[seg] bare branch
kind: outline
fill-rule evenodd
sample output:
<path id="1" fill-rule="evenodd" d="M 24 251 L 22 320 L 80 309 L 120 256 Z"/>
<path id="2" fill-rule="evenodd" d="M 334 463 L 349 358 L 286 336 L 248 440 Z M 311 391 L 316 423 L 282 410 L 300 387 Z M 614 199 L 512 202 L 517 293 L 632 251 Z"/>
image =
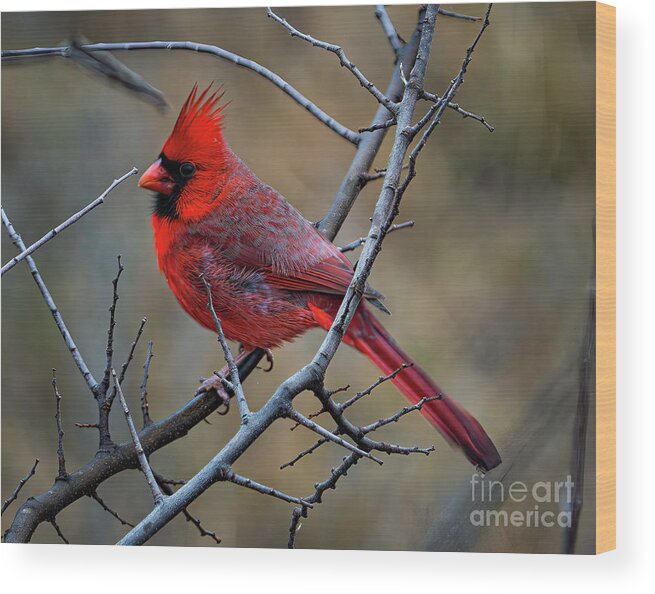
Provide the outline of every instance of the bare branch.
<path id="1" fill-rule="evenodd" d="M 252 71 L 266 79 L 281 90 L 323 124 L 343 138 L 356 145 L 360 142 L 360 136 L 327 114 L 280 76 L 256 62 L 216 46 L 188 41 L 153 41 L 149 42 L 111 43 L 97 43 L 80 46 L 85 50 L 91 52 L 100 51 L 111 51 L 124 50 L 128 51 L 161 49 L 162 50 L 180 50 L 209 54 L 238 66 Z M 1 52 L 2 60 L 47 56 L 69 57 L 70 51 L 69 46 L 46 48 L 34 48 L 15 50 L 5 50 Z"/>
<path id="2" fill-rule="evenodd" d="M 52 368 L 52 385 L 56 401 L 56 412 L 55 416 L 58 436 L 58 445 L 57 449 L 58 465 L 58 472 L 56 480 L 66 480 L 68 476 L 66 469 L 65 457 L 64 453 L 63 442 L 64 433 L 62 425 L 61 410 L 61 395 L 58 388 L 56 376 L 56 369 Z"/>
<path id="3" fill-rule="evenodd" d="M 226 363 L 230 374 L 231 386 L 229 386 L 234 392 L 239 408 L 241 420 L 241 424 L 247 424 L 250 412 L 239 377 L 239 373 L 237 365 L 234 359 L 222 329 L 221 323 L 214 308 L 211 290 L 211 286 L 202 274 L 201 279 L 204 284 L 207 293 L 208 301 L 208 308 L 212 316 L 217 334 L 217 339 L 222 348 Z"/>
<path id="4" fill-rule="evenodd" d="M 396 124 L 396 119 L 392 117 L 384 122 L 378 123 L 374 123 L 367 127 L 361 128 L 357 131 L 360 133 L 369 132 L 373 132 L 377 130 L 387 129 Z"/>
<path id="5" fill-rule="evenodd" d="M 377 387 L 386 382 L 395 378 L 399 373 L 405 369 L 413 366 L 413 363 L 405 363 L 390 374 L 385 376 L 381 376 L 372 384 L 367 388 L 341 404 L 337 405 L 342 412 L 353 405 L 362 398 L 372 393 Z"/>
<path id="6" fill-rule="evenodd" d="M 43 298 L 51 313 L 69 351 L 77 367 L 88 386 L 91 391 L 95 396 L 98 385 L 77 347 L 48 289 L 40 274 L 32 257 L 28 255 L 26 259 L 28 267 L 37 286 Z M 19 250 L 24 251 L 26 247 L 20 236 L 16 231 L 2 207 L 1 211 L 2 221 L 10 237 Z"/>
<path id="7" fill-rule="evenodd" d="M 147 387 L 147 383 L 149 375 L 149 369 L 152 358 L 154 356 L 153 349 L 153 341 L 149 341 L 147 354 L 145 362 L 143 366 L 143 380 L 140 387 L 141 393 L 141 405 L 143 421 L 143 427 L 146 427 L 152 423 L 149 413 L 149 405 L 147 397 L 148 396 Z"/>
<path id="8" fill-rule="evenodd" d="M 113 345 L 115 326 L 115 315 L 117 303 L 119 299 L 118 288 L 119 279 L 124 270 L 121 261 L 121 254 L 117 255 L 117 264 L 118 268 L 117 273 L 112 282 L 113 292 L 112 299 L 112 303 L 109 309 L 110 318 L 107 332 L 106 355 L 106 363 L 104 375 L 99 391 L 105 396 L 109 386 L 111 374 L 111 369 L 113 365 Z"/>
<path id="9" fill-rule="evenodd" d="M 214 531 L 207 530 L 202 524 L 199 518 L 196 517 L 189 512 L 186 507 L 182 512 L 186 520 L 194 525 L 201 536 L 210 538 L 217 544 L 221 544 L 221 540 Z M 177 485 L 184 484 L 186 481 L 178 481 L 167 479 L 157 473 L 154 473 L 156 479 L 164 494 L 171 496 L 174 492 L 171 485 Z"/>
<path id="10" fill-rule="evenodd" d="M 366 242 L 367 238 L 365 237 L 360 237 L 360 238 L 350 243 L 343 246 L 339 247 L 339 249 L 342 253 L 355 250 Z M 412 219 L 403 223 L 397 224 L 392 225 L 389 229 L 387 233 L 391 233 L 395 231 L 413 227 L 415 223 Z"/>
<path id="11" fill-rule="evenodd" d="M 135 351 L 143 331 L 144 327 L 147 322 L 147 318 L 143 317 L 140 322 L 135 338 L 132 343 L 126 359 L 121 368 L 118 384 L 122 384 L 126 376 L 126 374 L 130 364 L 134 357 Z M 106 407 L 111 408 L 116 395 L 117 384 L 115 384 L 110 395 L 107 400 Z"/>
<path id="12" fill-rule="evenodd" d="M 445 16 L 452 18 L 464 20 L 469 21 L 473 21 L 473 22 L 482 20 L 482 17 L 472 16 L 467 15 L 454 12 L 440 8 L 439 9 L 439 14 Z"/>
<path id="13" fill-rule="evenodd" d="M 457 75 L 451 82 L 447 90 L 444 94 L 440 102 L 434 104 L 426 116 L 432 117 L 430 124 L 410 154 L 409 161 L 409 172 L 398 189 L 397 194 L 398 199 L 401 199 L 408 185 L 416 174 L 416 160 L 433 132 L 441 120 L 444 111 L 455 96 L 459 88 L 463 83 L 468 66 L 472 59 L 472 54 L 490 22 L 489 18 L 493 4 L 490 3 L 485 14 L 484 21 L 473 42 L 467 50 L 461 67 Z M 416 126 L 410 129 L 413 134 L 421 128 Z M 429 118 L 423 117 L 421 122 L 425 123 Z"/>
<path id="14" fill-rule="evenodd" d="M 399 36 L 388 14 L 384 5 L 376 5 L 375 10 L 375 16 L 379 21 L 385 34 L 386 35 L 393 50 L 396 55 L 404 45 Z"/>
<path id="15" fill-rule="evenodd" d="M 366 434 L 375 431 L 381 427 L 396 422 L 401 418 L 407 414 L 414 411 L 420 411 L 425 403 L 442 399 L 441 395 L 437 396 L 422 398 L 417 404 L 403 408 L 400 411 L 389 417 L 380 419 L 377 421 L 368 425 L 361 427 L 362 434 Z"/>
<path id="16" fill-rule="evenodd" d="M 359 455 L 359 456 L 368 458 L 376 462 L 381 465 L 382 461 L 369 453 L 351 444 L 335 434 L 327 430 L 321 426 L 305 417 L 293 408 L 286 414 L 292 419 L 326 439 L 351 451 Z"/>
<path id="17" fill-rule="evenodd" d="M 259 483 L 250 479 L 234 473 L 231 469 L 227 469 L 225 473 L 224 479 L 237 485 L 254 490 L 260 493 L 274 497 L 290 503 L 295 503 L 303 506 L 304 507 L 313 507 L 312 504 L 300 498 L 290 496 L 280 491 Z"/>
<path id="18" fill-rule="evenodd" d="M 397 113 L 398 109 L 398 105 L 392 101 L 385 95 L 371 82 L 367 79 L 355 64 L 350 61 L 341 47 L 336 45 L 319 40 L 307 34 L 302 33 L 272 11 L 270 7 L 266 9 L 268 16 L 288 30 L 292 37 L 296 37 L 314 46 L 335 54 L 339 58 L 340 64 L 352 73 L 358 81 L 362 87 L 369 91 L 376 99 L 379 103 L 388 109 L 391 113 Z"/>
<path id="19" fill-rule="evenodd" d="M 63 231 L 78 221 L 96 207 L 103 203 L 112 190 L 129 177 L 138 173 L 137 167 L 133 167 L 131 170 L 119 178 L 114 180 L 110 186 L 97 198 L 79 211 L 51 230 L 38 240 L 28 247 L 23 249 L 21 253 L 14 257 L 6 264 L 2 267 L 1 272 L 2 277 L 8 271 L 25 258 L 33 253 Z"/>
<path id="20" fill-rule="evenodd" d="M 37 467 L 39 463 L 39 459 L 37 458 L 28 474 L 20 480 L 17 486 L 9 497 L 2 503 L 1 513 L 4 513 L 11 503 L 17 499 L 18 495 L 24 486 L 35 473 Z"/>
<path id="21" fill-rule="evenodd" d="M 51 526 L 53 526 L 57 534 L 62 541 L 66 544 L 70 544 L 70 543 L 64 535 L 61 530 L 58 524 L 54 518 L 50 519 Z"/>
<path id="22" fill-rule="evenodd" d="M 335 489 L 337 483 L 341 478 L 346 476 L 349 469 L 359 461 L 360 457 L 357 453 L 353 453 L 343 459 L 341 463 L 335 468 L 331 469 L 330 477 L 324 481 L 315 485 L 315 493 L 305 499 L 312 503 L 321 503 L 323 493 L 329 489 Z M 292 518 L 289 530 L 288 548 L 294 548 L 296 535 L 300 527 L 300 521 L 301 517 L 307 517 L 307 508 L 296 508 L 292 513 Z"/>
<path id="23" fill-rule="evenodd" d="M 484 117 L 463 109 L 459 104 L 450 102 L 448 104 L 448 108 L 453 110 L 460 114 L 464 119 L 469 118 L 477 121 L 481 123 L 491 132 L 495 132 L 495 127 L 490 124 Z M 425 91 L 421 94 L 423 99 L 436 103 L 440 103 L 443 99 L 436 95 Z"/>
<path id="24" fill-rule="evenodd" d="M 71 474 L 66 482 L 57 481 L 45 492 L 34 498 L 29 498 L 19 509 L 5 535 L 5 542 L 28 542 L 39 524 L 46 522 L 75 501 L 86 496 L 107 479 L 127 469 L 139 469 L 139 461 L 132 439 L 107 450 L 101 450 L 85 465 Z M 224 401 L 214 391 L 196 396 L 179 410 L 162 420 L 151 424 L 138 435 L 145 451 L 154 452 L 184 436 L 194 427 L 219 408 Z M 256 367 L 260 357 L 259 352 L 253 352 L 239 363 L 241 378 L 247 377 Z"/>
<path id="25" fill-rule="evenodd" d="M 117 389 L 119 400 L 126 418 L 128 426 L 137 454 L 141 468 L 145 476 L 152 493 L 155 505 L 159 505 L 163 502 L 164 497 L 154 476 L 146 455 L 144 451 L 137 431 L 133 421 L 126 401 L 123 394 L 120 383 L 118 381 L 116 373 L 114 369 L 111 370 L 114 383 Z"/>
<path id="26" fill-rule="evenodd" d="M 109 507 L 107 505 L 99 495 L 95 491 L 91 493 L 90 497 L 96 501 L 102 508 L 115 518 L 123 525 L 133 527 L 135 525 L 125 520 L 115 511 Z"/>
<path id="27" fill-rule="evenodd" d="M 351 164 L 326 215 L 318 225 L 318 229 L 329 239 L 333 241 L 350 211 L 366 181 L 366 176 L 370 170 L 387 132 L 384 128 L 362 136 Z M 404 64 L 405 68 L 410 69 L 414 66 L 423 24 L 423 16 L 426 10 L 421 7 L 416 28 L 409 42 L 400 50 L 397 62 Z M 394 102 L 399 101 L 403 95 L 405 86 L 399 63 L 394 69 L 385 94 Z M 392 114 L 383 105 L 379 105 L 370 127 L 386 122 Z"/>
<path id="28" fill-rule="evenodd" d="M 330 441 L 327 437 L 322 437 L 318 441 L 308 448 L 302 451 L 298 454 L 291 460 L 285 463 L 280 466 L 280 470 L 290 467 L 294 466 L 297 462 L 306 456 L 311 454 L 315 451 L 322 445 Z"/>

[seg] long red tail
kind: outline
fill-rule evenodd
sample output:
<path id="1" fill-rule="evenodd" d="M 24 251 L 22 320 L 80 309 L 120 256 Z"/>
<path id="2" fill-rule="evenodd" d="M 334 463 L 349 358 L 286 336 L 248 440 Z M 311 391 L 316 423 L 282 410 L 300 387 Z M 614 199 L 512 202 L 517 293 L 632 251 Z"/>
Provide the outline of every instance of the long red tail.
<path id="1" fill-rule="evenodd" d="M 485 431 L 475 418 L 441 390 L 419 366 L 414 364 L 404 369 L 391 380 L 405 397 L 413 404 L 418 403 L 422 398 L 441 395 L 441 399 L 426 402 L 421 409 L 422 414 L 438 429 L 451 444 L 458 446 L 472 463 L 481 469 L 487 471 L 499 465 L 501 461 L 498 451 Z M 368 357 L 384 375 L 390 374 L 404 364 L 413 363 L 375 317 L 362 304 L 351 322 L 344 341 L 354 347 Z"/>

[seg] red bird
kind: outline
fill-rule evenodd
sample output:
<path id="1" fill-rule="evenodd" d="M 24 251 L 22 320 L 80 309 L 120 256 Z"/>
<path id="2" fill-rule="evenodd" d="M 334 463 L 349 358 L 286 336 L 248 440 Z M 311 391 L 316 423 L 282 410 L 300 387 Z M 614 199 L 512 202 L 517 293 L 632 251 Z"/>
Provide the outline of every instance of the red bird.
<path id="1" fill-rule="evenodd" d="M 207 329 L 215 331 L 214 322 L 207 308 L 207 294 L 201 275 L 210 283 L 216 310 L 227 338 L 242 343 L 247 351 L 256 347 L 270 349 L 292 340 L 307 330 L 318 326 L 329 329 L 353 275 L 353 269 L 348 259 L 273 188 L 261 182 L 227 145 L 222 135 L 221 92 L 209 93 L 211 86 L 198 96 L 196 85 L 187 99 L 173 129 L 158 158 L 140 179 L 139 186 L 156 192 L 152 220 L 155 248 L 160 270 L 180 304 L 190 316 Z M 500 464 L 501 459 L 493 443 L 479 423 L 457 403 L 442 392 L 418 366 L 414 365 L 401 371 L 392 381 L 413 405 L 425 397 L 441 395 L 441 399 L 426 402 L 420 411 L 451 443 L 461 448 L 468 459 L 480 469 L 489 470 Z M 364 354 L 386 375 L 411 361 L 362 301 L 343 340 Z M 379 293 L 368 287 L 364 297 L 372 304 L 384 310 Z"/>

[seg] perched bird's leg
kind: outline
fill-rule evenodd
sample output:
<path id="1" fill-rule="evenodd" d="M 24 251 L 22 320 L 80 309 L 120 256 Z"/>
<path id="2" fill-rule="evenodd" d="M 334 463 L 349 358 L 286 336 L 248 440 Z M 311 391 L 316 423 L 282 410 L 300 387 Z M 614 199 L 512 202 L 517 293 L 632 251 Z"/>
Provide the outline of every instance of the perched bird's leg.
<path id="1" fill-rule="evenodd" d="M 211 390 L 215 390 L 218 396 L 222 401 L 221 407 L 216 411 L 221 415 L 226 415 L 229 411 L 231 394 L 228 394 L 226 390 L 226 383 L 229 384 L 229 380 L 225 379 L 229 377 L 229 369 L 226 364 L 220 371 L 216 371 L 208 378 L 201 378 L 201 384 L 197 390 L 196 395 L 208 392 Z M 251 353 L 252 349 L 243 347 L 235 359 L 236 366 Z"/>
<path id="2" fill-rule="evenodd" d="M 274 366 L 274 358 L 272 350 L 269 348 L 265 348 L 267 349 L 262 349 L 264 350 L 266 359 L 269 365 L 269 367 L 263 370 L 265 372 L 271 372 Z"/>

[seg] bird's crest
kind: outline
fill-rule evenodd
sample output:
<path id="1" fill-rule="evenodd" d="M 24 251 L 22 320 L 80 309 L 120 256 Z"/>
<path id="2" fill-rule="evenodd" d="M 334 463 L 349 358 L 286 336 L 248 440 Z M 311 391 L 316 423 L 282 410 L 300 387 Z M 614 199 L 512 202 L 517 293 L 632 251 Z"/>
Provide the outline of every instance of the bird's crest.
<path id="1" fill-rule="evenodd" d="M 221 86 L 210 94 L 213 83 L 198 95 L 198 84 L 196 83 L 183 106 L 170 136 L 164 146 L 163 152 L 172 159 L 175 153 L 188 147 L 210 147 L 215 143 L 222 140 L 221 126 L 222 118 L 221 113 L 227 104 L 218 105 L 225 94 Z"/>

